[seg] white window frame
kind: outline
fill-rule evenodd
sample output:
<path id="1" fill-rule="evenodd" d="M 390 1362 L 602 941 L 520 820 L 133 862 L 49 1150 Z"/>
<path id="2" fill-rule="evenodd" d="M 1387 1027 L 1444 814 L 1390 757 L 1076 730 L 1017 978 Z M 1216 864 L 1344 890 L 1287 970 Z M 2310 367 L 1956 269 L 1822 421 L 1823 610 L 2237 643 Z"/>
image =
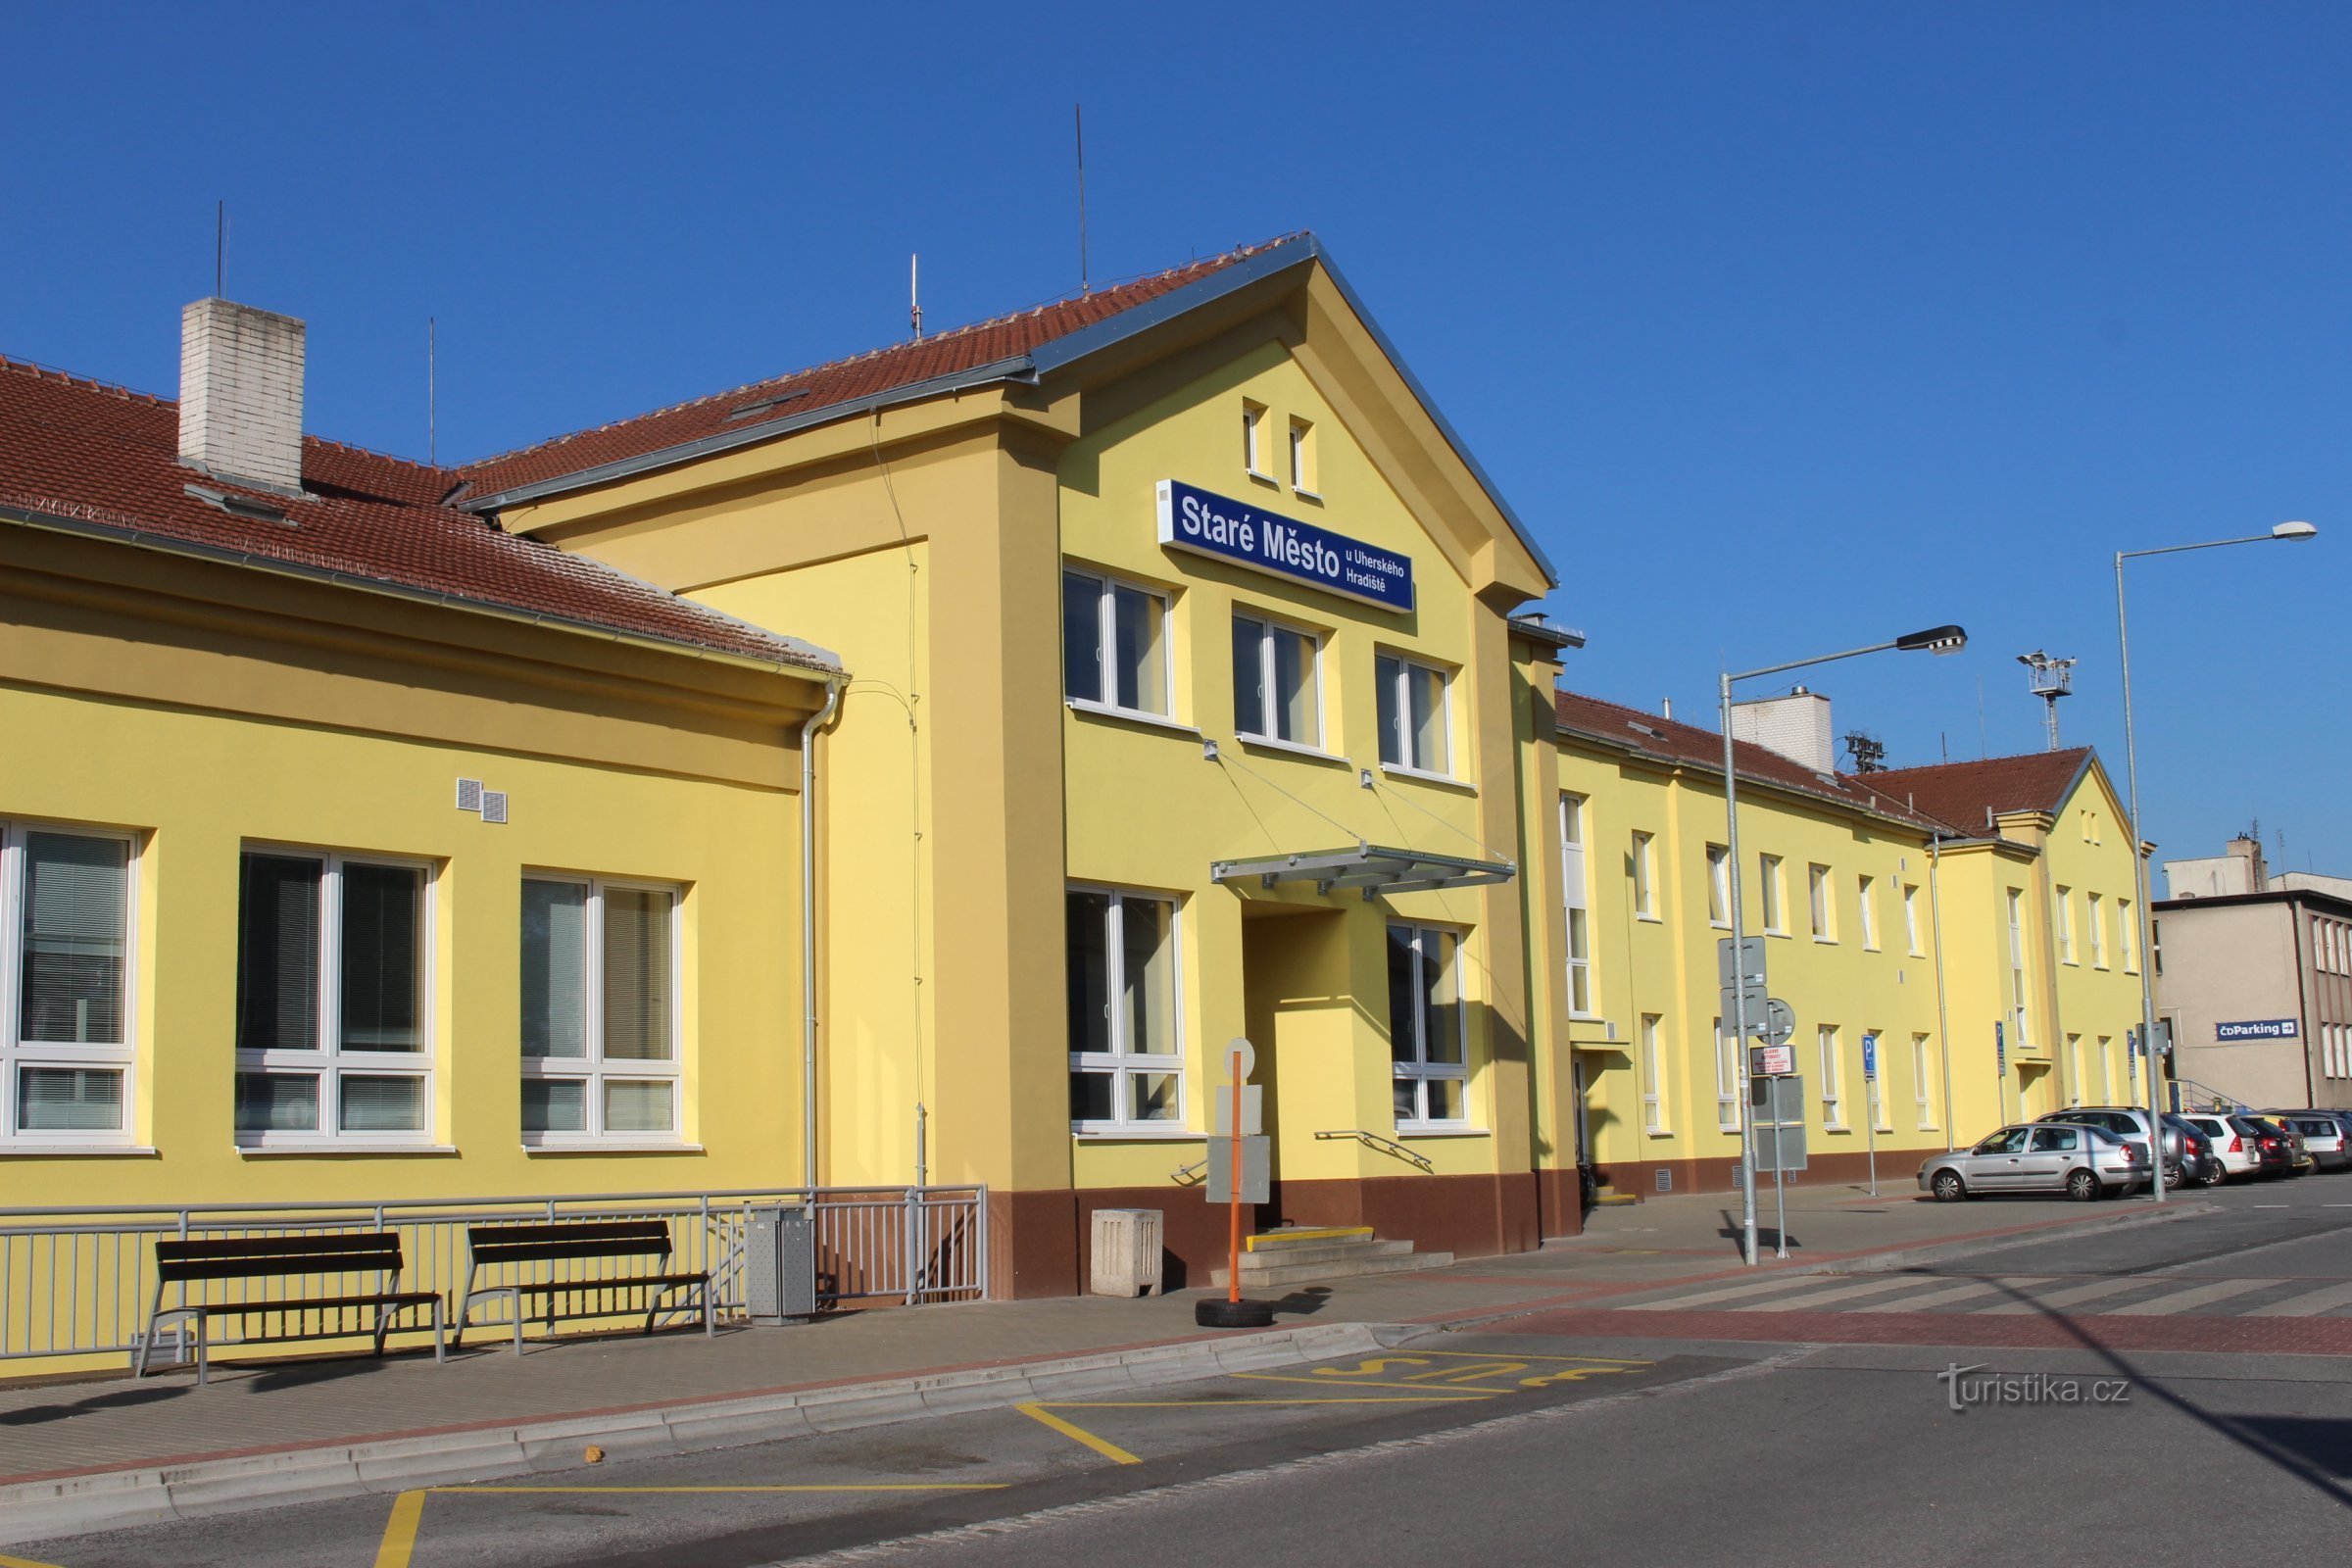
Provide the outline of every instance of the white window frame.
<path id="1" fill-rule="evenodd" d="M 1176 632 L 1173 599 L 1167 590 L 1064 560 L 1062 564 L 1066 602 L 1066 580 L 1075 577 L 1095 584 L 1098 646 L 1097 676 L 1102 698 L 1085 698 L 1064 690 L 1064 701 L 1071 709 L 1165 724 L 1174 720 L 1177 700 L 1175 648 Z M 1160 606 L 1162 632 L 1160 641 L 1161 682 L 1167 705 L 1165 710 L 1124 706 L 1117 701 L 1118 684 L 1115 661 L 1116 637 L 1116 591 L 1123 588 L 1155 599 Z"/>
<path id="2" fill-rule="evenodd" d="M 1631 867 L 1634 897 L 1634 911 L 1637 918 L 1653 922 L 1658 920 L 1656 902 L 1654 834 L 1641 830 L 1631 830 Z"/>
<path id="3" fill-rule="evenodd" d="M 1318 497 L 1316 480 L 1313 444 L 1314 422 L 1293 416 L 1288 420 L 1288 453 L 1291 470 L 1291 484 L 1297 494 L 1311 497 Z"/>
<path id="4" fill-rule="evenodd" d="M 2136 974 L 2138 970 L 2138 931 L 2136 915 L 2131 899 L 2118 898 L 2117 903 L 2117 917 L 2122 970 L 2128 974 Z"/>
<path id="5" fill-rule="evenodd" d="M 1324 664 L 1326 638 L 1323 632 L 1237 603 L 1233 610 L 1233 620 L 1257 625 L 1257 667 L 1261 719 L 1272 720 L 1277 710 L 1275 642 L 1272 633 L 1278 630 L 1305 639 L 1311 647 L 1308 676 L 1313 691 L 1314 739 L 1300 740 L 1273 734 L 1272 725 L 1256 730 L 1243 729 L 1236 705 L 1236 736 L 1255 744 L 1330 756 L 1325 739 L 1329 733 L 1325 701 Z"/>
<path id="6" fill-rule="evenodd" d="M 584 1054 L 577 1057 L 518 1055 L 522 1080 L 583 1081 L 587 1114 L 585 1132 L 518 1132 L 523 1147 L 532 1149 L 683 1147 L 685 1122 L 682 937 L 684 891 L 680 884 L 525 868 L 519 880 L 578 886 L 588 891 L 583 924 Z M 666 1060 L 607 1057 L 604 1053 L 605 895 L 609 891 L 665 894 L 669 900 L 667 932 L 670 1054 Z M 662 1082 L 671 1086 L 672 1127 L 666 1132 L 608 1132 L 605 1127 L 605 1089 L 608 1082 Z"/>
<path id="7" fill-rule="evenodd" d="M 1719 1132 L 1738 1133 L 1740 1128 L 1741 1064 L 1739 1042 L 1727 1036 L 1720 1016 L 1712 1019 L 1717 1098 L 1718 1128 Z"/>
<path id="8" fill-rule="evenodd" d="M 278 1075 L 315 1075 L 319 1079 L 317 1128 L 244 1131 L 234 1128 L 232 1085 L 232 1137 L 238 1149 L 318 1148 L 389 1149 L 433 1147 L 438 1123 L 437 953 L 439 866 L 430 858 L 334 850 L 264 841 L 244 841 L 239 848 L 240 882 L 244 855 L 319 861 L 320 867 L 318 989 L 318 1049 L 309 1051 L 289 1049 L 234 1050 L 234 1072 Z M 414 1052 L 352 1051 L 340 1048 L 343 871 L 353 864 L 421 871 L 418 946 L 418 1049 Z M 347 1131 L 340 1129 L 341 1083 L 345 1076 L 420 1078 L 421 1126 L 414 1130 Z M 243 913 L 241 897 L 235 914 L 237 963 L 242 963 Z"/>
<path id="9" fill-rule="evenodd" d="M 1709 918 L 1710 926 L 1729 930 L 1730 879 L 1729 851 L 1724 845 L 1708 844 L 1705 851 Z"/>
<path id="10" fill-rule="evenodd" d="M 2013 887 L 2005 889 L 2012 993 L 2012 1033 L 2011 1050 L 2021 1052 L 2030 1049 L 2030 1015 L 2027 998 L 2027 971 L 2023 925 L 2023 889 Z"/>
<path id="11" fill-rule="evenodd" d="M 2080 1104 L 2084 1102 L 2083 1063 L 2082 1046 L 2082 1036 L 2078 1032 L 2068 1032 L 2065 1038 L 2068 1083 L 2077 1098 L 2072 1103 Z"/>
<path id="12" fill-rule="evenodd" d="M 143 835 L 126 830 L 40 820 L 0 820 L 0 1152 L 56 1149 L 119 1149 L 131 1147 L 136 1118 L 139 891 Z M 42 833 L 109 840 L 126 845 L 122 1012 L 123 1040 L 118 1044 L 25 1042 L 21 1038 L 26 835 Z M 23 1130 L 22 1078 L 24 1069 L 118 1070 L 122 1078 L 121 1122 L 117 1129 Z"/>
<path id="13" fill-rule="evenodd" d="M 2106 1103 L 2116 1103 L 2118 1091 L 2115 1080 L 2113 1036 L 2101 1035 L 2096 1037 L 2096 1047 L 2102 1069 L 2102 1101 Z"/>
<path id="14" fill-rule="evenodd" d="M 1759 854 L 1759 886 L 1761 928 L 1766 935 L 1787 936 L 1785 889 L 1783 878 L 1783 858 L 1775 854 Z"/>
<path id="15" fill-rule="evenodd" d="M 1866 874 L 1859 874 L 1858 882 L 1859 933 L 1862 948 L 1867 951 L 1878 952 L 1880 947 L 1875 910 L 1875 878 Z"/>
<path id="16" fill-rule="evenodd" d="M 1835 913 L 1834 873 L 1831 866 L 1817 862 L 1808 862 L 1808 899 L 1812 940 L 1828 944 L 1837 942 Z"/>
<path id="17" fill-rule="evenodd" d="M 1244 399 L 1244 416 L 1245 468 L 1250 477 L 1271 480 L 1273 476 L 1265 465 L 1265 424 L 1270 412 L 1267 407 L 1252 400 Z"/>
<path id="18" fill-rule="evenodd" d="M 1918 885 L 1902 883 L 1902 902 L 1905 929 L 1907 955 L 1916 957 L 1926 956 L 1921 947 L 1918 914 Z"/>
<path id="19" fill-rule="evenodd" d="M 2063 884 L 2055 887 L 2054 911 L 2056 942 L 2061 961 L 2069 965 L 2078 965 L 2078 958 L 2073 912 L 2073 889 Z"/>
<path id="20" fill-rule="evenodd" d="M 1886 1047 L 1886 1031 L 1882 1029 L 1867 1029 L 1862 1032 L 1865 1039 L 1875 1038 L 1877 1054 L 1876 1073 L 1865 1073 L 1866 1113 L 1874 1130 L 1879 1133 L 1892 1133 L 1893 1127 L 1887 1107 L 1887 1097 L 1885 1091 L 1890 1068 Z"/>
<path id="21" fill-rule="evenodd" d="M 1911 1053 L 1914 1077 L 1914 1095 L 1917 1128 L 1922 1131 L 1936 1131 L 1933 1094 L 1933 1082 L 1930 1071 L 1929 1047 L 1931 1038 L 1927 1033 L 1915 1032 L 1911 1036 Z"/>
<path id="22" fill-rule="evenodd" d="M 1065 893 L 1103 896 L 1110 900 L 1105 914 L 1105 996 L 1109 1013 L 1109 1052 L 1069 1051 L 1069 1074 L 1107 1073 L 1112 1076 L 1112 1118 L 1070 1118 L 1071 1132 L 1080 1136 L 1181 1136 L 1189 1127 L 1189 1075 L 1186 1069 L 1187 1017 L 1185 1000 L 1186 940 L 1183 900 L 1169 894 L 1147 889 L 1075 881 L 1066 884 Z M 1171 949 L 1170 1052 L 1140 1052 L 1129 1049 L 1127 1016 L 1120 1003 L 1126 994 L 1123 926 L 1125 904 L 1132 899 L 1167 906 Z M 1128 1079 L 1143 1075 L 1174 1075 L 1177 1105 L 1173 1117 L 1140 1119 L 1129 1114 L 1133 1102 Z M 1070 956 L 1065 933 L 1064 964 Z"/>
<path id="23" fill-rule="evenodd" d="M 1458 777 L 1451 769 L 1455 735 L 1452 709 L 1454 671 L 1399 653 L 1375 653 L 1375 683 L 1377 688 L 1382 663 L 1395 665 L 1393 695 L 1396 733 L 1381 735 L 1379 756 L 1384 770 L 1456 782 Z M 1439 677 L 1439 730 L 1447 754 L 1441 767 L 1427 766 L 1428 760 L 1412 755 L 1408 674 L 1416 670 Z M 1390 749 L 1393 744 L 1398 760 L 1391 759 Z"/>
<path id="24" fill-rule="evenodd" d="M 1817 1038 L 1822 1078 L 1820 1092 L 1823 1107 L 1823 1123 L 1825 1130 L 1846 1131 L 1838 1055 L 1840 1028 L 1834 1024 L 1818 1025 Z"/>
<path id="25" fill-rule="evenodd" d="M 1640 1014 L 1638 1033 L 1642 1078 L 1643 1128 L 1647 1137 L 1672 1137 L 1663 1079 L 1663 1054 L 1660 1038 L 1662 1015 L 1653 1013 Z"/>
<path id="26" fill-rule="evenodd" d="M 1467 932 L 1460 928 L 1434 923 L 1390 920 L 1388 930 L 1410 930 L 1414 964 L 1414 1057 L 1408 1060 L 1392 1059 L 1392 1081 L 1414 1082 L 1416 1103 L 1427 1110 L 1426 1081 L 1450 1079 L 1460 1083 L 1461 1116 L 1454 1118 L 1397 1117 L 1394 1123 L 1399 1132 L 1464 1129 L 1473 1126 L 1468 1086 L 1470 1074 L 1469 1001 L 1463 981 L 1471 968 L 1466 960 Z M 1427 989 L 1422 980 L 1423 966 L 1429 961 L 1421 939 L 1432 932 L 1452 939 L 1454 1012 L 1461 1060 L 1457 1063 L 1431 1062 L 1425 1037 L 1426 1009 L 1419 1001 Z"/>
<path id="27" fill-rule="evenodd" d="M 1590 1019 L 1597 1016 L 1592 986 L 1592 926 L 1587 878 L 1588 798 L 1565 792 L 1560 796 L 1560 812 L 1564 933 L 1567 952 L 1567 1009 L 1571 1018 Z"/>
<path id="28" fill-rule="evenodd" d="M 2087 923 L 2091 963 L 2095 969 L 2104 970 L 2108 968 L 2107 945 L 2105 935 L 2105 905 L 2102 895 L 2089 891 L 2085 895 Z"/>

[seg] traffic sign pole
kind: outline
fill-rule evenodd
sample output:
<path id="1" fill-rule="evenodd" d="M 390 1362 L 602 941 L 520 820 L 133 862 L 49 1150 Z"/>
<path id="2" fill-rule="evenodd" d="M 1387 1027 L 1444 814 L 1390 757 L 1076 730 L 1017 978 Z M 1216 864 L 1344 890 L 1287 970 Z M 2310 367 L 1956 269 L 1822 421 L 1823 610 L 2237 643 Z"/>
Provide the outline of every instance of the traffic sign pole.
<path id="1" fill-rule="evenodd" d="M 1229 1214 L 1229 1276 L 1228 1302 L 1237 1304 L 1241 1301 L 1240 1271 L 1243 1233 L 1244 1152 L 1245 1123 L 1243 1109 L 1245 1070 L 1240 1050 L 1229 1051 L 1231 1109 L 1231 1164 L 1233 1178 Z"/>
<path id="2" fill-rule="evenodd" d="M 1877 1035 L 1866 1033 L 1862 1038 L 1865 1088 L 1870 1196 L 1874 1198 L 1879 1196 L 1875 1154 L 1875 1126 L 1879 1109 L 1878 1099 Z"/>
<path id="3" fill-rule="evenodd" d="M 1719 702 L 1726 791 L 1728 878 L 1732 947 L 1736 954 L 1743 935 L 1742 872 L 1740 846 L 1732 705 L 1732 674 L 1727 667 L 1720 673 Z M 1754 1111 L 1750 1082 L 1740 1083 L 1741 1124 L 1743 1259 L 1749 1267 L 1759 1263 L 1755 1194 Z M 1740 1044 L 1742 1063 L 1747 1037 L 1746 987 L 1736 984 L 1733 1005 L 1735 1038 Z"/>

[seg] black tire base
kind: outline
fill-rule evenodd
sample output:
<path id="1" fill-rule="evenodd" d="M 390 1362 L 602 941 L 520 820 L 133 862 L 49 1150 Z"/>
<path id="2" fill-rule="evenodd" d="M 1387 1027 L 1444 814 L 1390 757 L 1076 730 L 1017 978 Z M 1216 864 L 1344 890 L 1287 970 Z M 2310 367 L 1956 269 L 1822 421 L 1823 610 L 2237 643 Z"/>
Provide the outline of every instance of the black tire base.
<path id="1" fill-rule="evenodd" d="M 1196 1321 L 1199 1326 L 1214 1328 L 1264 1328 L 1272 1326 L 1274 1319 L 1274 1302 L 1246 1299 L 1234 1301 L 1223 1298 L 1204 1298 L 1196 1302 Z"/>

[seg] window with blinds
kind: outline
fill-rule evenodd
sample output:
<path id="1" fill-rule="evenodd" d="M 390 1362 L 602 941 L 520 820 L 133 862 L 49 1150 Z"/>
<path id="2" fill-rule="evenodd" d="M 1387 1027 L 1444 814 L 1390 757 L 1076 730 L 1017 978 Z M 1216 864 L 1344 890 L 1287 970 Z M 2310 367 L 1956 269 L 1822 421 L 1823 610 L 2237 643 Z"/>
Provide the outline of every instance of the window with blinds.
<path id="1" fill-rule="evenodd" d="M 675 888 L 615 883 L 594 878 L 531 876 L 522 883 L 520 972 L 521 1136 L 527 1146 L 673 1143 L 681 1136 Z"/>
<path id="2" fill-rule="evenodd" d="M 429 1035 L 431 868 L 422 862 L 364 858 L 332 853 L 249 848 L 241 855 L 236 973 L 234 1125 L 239 1144 L 254 1147 L 324 1143 L 417 1145 L 429 1137 L 433 1062 Z"/>
<path id="3" fill-rule="evenodd" d="M 128 1143 L 131 1035 L 129 938 L 135 848 L 127 834 L 0 824 L 0 955 L 13 998 L 0 1028 L 0 1145 L 121 1145 Z"/>

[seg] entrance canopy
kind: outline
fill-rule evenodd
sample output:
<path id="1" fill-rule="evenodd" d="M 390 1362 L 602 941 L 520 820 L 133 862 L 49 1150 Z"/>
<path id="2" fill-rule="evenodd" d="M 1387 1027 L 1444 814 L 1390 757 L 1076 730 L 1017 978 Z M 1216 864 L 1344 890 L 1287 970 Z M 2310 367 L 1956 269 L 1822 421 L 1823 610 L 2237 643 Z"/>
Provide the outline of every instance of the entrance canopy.
<path id="1" fill-rule="evenodd" d="M 1339 888 L 1360 888 L 1366 901 L 1378 895 L 1497 884 L 1509 881 L 1517 869 L 1511 861 L 1466 858 L 1360 843 L 1351 848 L 1212 862 L 1212 878 L 1222 884 L 1241 884 L 1253 879 L 1265 890 L 1285 883 L 1313 882 L 1318 893 L 1327 894 Z"/>

